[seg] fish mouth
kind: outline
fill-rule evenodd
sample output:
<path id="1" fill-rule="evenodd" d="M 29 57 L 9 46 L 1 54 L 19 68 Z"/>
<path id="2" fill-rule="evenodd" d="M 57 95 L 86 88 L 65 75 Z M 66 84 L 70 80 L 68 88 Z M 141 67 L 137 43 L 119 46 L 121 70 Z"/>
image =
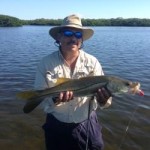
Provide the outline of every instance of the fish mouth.
<path id="1" fill-rule="evenodd" d="M 134 82 L 136 83 L 131 83 L 130 86 L 129 93 L 134 94 L 139 94 L 140 96 L 144 96 L 144 92 L 140 89 L 140 83 L 138 82 Z"/>
<path id="2" fill-rule="evenodd" d="M 129 93 L 134 94 L 138 93 L 138 92 L 140 89 L 140 83 L 136 82 L 132 83 L 134 82 L 130 83 L 129 92 Z"/>

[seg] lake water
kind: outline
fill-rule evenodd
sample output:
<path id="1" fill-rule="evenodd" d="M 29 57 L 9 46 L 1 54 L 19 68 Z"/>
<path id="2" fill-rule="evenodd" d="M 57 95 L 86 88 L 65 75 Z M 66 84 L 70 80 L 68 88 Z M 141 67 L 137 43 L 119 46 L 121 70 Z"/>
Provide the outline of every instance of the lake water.
<path id="1" fill-rule="evenodd" d="M 150 27 L 93 27 L 95 34 L 91 39 L 84 43 L 84 50 L 97 57 L 103 67 L 105 74 L 119 76 L 134 81 L 139 81 L 141 84 L 141 88 L 145 91 L 145 96 L 141 97 L 137 95 L 129 95 L 117 96 L 113 98 L 113 102 L 110 108 L 103 110 L 98 110 L 99 119 L 103 127 L 103 136 L 105 144 L 105 150 L 148 150 L 150 146 Z M 15 94 L 20 91 L 32 89 L 34 81 L 36 66 L 40 59 L 58 48 L 54 46 L 54 40 L 47 34 L 50 27 L 46 26 L 22 26 L 24 27 L 0 28 L 0 150 L 45 150 L 43 130 L 41 128 L 42 124 L 44 123 L 45 117 L 42 111 L 38 108 L 29 114 L 24 114 L 22 111 L 25 102 L 16 99 Z"/>

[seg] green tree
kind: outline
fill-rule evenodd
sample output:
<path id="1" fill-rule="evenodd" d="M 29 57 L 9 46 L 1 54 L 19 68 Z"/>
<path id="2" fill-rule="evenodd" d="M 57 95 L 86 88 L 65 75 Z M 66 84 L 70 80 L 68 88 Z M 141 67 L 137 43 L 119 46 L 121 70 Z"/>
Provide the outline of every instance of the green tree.
<path id="1" fill-rule="evenodd" d="M 4 15 L 0 15 L 0 27 L 8 27 L 21 26 L 23 25 L 21 20 L 17 18 L 9 16 Z"/>

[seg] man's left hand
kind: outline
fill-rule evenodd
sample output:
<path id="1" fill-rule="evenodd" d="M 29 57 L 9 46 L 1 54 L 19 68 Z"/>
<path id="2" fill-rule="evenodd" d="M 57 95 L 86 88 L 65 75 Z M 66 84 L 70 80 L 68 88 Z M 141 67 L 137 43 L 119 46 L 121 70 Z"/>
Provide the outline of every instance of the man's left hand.
<path id="1" fill-rule="evenodd" d="M 101 106 L 104 106 L 109 98 L 111 97 L 111 92 L 107 90 L 109 89 L 107 89 L 103 87 L 103 88 L 98 89 L 96 97 L 98 102 Z"/>

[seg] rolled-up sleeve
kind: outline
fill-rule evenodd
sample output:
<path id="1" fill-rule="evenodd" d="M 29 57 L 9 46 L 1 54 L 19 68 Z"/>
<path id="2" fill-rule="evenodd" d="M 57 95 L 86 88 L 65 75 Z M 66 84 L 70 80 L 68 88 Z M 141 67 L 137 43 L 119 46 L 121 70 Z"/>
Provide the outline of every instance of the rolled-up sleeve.
<path id="1" fill-rule="evenodd" d="M 47 79 L 47 75 L 46 71 L 47 72 L 43 62 L 41 61 L 38 65 L 36 72 L 35 82 L 34 85 L 34 89 L 39 90 L 45 89 L 49 87 L 48 81 Z M 39 106 L 41 108 L 45 111 L 43 112 L 47 112 L 47 109 L 52 112 L 55 105 L 54 102 L 53 102 L 51 97 L 46 97 Z M 50 76 L 48 79 L 50 80 Z"/>
<path id="2" fill-rule="evenodd" d="M 95 63 L 93 73 L 94 71 L 94 75 L 104 75 L 104 73 L 101 65 L 97 59 L 96 58 L 96 62 Z"/>
<path id="3" fill-rule="evenodd" d="M 34 89 L 43 89 L 48 88 L 47 82 L 46 79 L 46 70 L 44 64 L 43 60 L 42 62 L 41 60 L 37 67 L 36 72 L 35 80 L 34 85 Z"/>

